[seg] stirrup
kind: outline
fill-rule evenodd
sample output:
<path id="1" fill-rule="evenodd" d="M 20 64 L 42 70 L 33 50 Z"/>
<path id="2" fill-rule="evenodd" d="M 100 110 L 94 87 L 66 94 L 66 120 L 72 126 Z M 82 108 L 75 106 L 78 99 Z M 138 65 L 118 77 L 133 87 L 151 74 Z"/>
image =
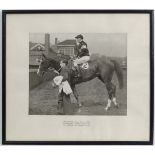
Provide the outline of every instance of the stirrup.
<path id="1" fill-rule="evenodd" d="M 75 75 L 75 77 L 80 78 L 81 76 L 79 72 L 78 71 Z"/>

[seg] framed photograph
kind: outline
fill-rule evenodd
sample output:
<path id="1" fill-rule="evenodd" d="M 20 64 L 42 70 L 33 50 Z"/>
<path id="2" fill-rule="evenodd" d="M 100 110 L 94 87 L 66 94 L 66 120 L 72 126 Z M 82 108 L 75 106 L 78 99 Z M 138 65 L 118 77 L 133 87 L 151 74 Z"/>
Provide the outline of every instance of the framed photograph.
<path id="1" fill-rule="evenodd" d="M 154 92 L 154 76 L 153 78 L 154 51 L 153 10 L 3 10 L 3 74 L 3 129 L 2 133 L 3 137 L 2 144 L 32 144 L 89 145 L 110 145 L 149 145 L 153 144 Z"/>

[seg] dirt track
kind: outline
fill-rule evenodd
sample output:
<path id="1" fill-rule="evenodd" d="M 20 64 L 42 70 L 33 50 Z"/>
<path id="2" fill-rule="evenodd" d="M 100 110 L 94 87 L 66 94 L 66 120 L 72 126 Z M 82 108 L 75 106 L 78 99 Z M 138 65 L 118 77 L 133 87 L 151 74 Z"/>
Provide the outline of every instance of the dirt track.
<path id="1" fill-rule="evenodd" d="M 117 88 L 117 93 L 116 93 L 118 104 L 119 102 L 119 108 L 115 108 L 113 104 L 112 105 L 111 109 L 107 111 L 104 109 L 107 103 L 108 96 L 107 93 L 106 89 L 103 83 L 99 80 L 97 78 L 88 82 L 87 82 L 77 85 L 77 89 L 79 94 L 80 100 L 82 103 L 81 111 L 74 114 L 79 115 L 126 115 L 127 113 L 127 88 L 126 71 L 124 71 L 124 87 L 121 91 L 118 87 L 118 79 L 117 81 L 115 73 L 112 81 L 116 84 Z M 57 105 L 57 94 L 58 90 L 57 89 L 53 89 L 51 85 L 51 84 L 50 80 L 49 82 L 45 82 L 40 85 L 36 88 L 30 91 L 29 98 L 29 114 L 34 115 L 56 115 L 57 113 L 57 109 L 56 111 Z"/>

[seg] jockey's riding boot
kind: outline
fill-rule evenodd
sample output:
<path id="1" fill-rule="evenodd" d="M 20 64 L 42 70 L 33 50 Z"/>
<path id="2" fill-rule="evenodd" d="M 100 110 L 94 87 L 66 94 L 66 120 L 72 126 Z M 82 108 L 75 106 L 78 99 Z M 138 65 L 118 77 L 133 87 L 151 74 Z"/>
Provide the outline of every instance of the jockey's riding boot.
<path id="1" fill-rule="evenodd" d="M 82 76 L 80 74 L 80 70 L 78 66 L 74 66 L 75 76 L 76 77 L 80 78 L 78 77 Z"/>
<path id="2" fill-rule="evenodd" d="M 82 76 L 81 75 L 80 68 L 77 66 L 76 70 L 77 68 L 77 76 L 78 78 Z"/>

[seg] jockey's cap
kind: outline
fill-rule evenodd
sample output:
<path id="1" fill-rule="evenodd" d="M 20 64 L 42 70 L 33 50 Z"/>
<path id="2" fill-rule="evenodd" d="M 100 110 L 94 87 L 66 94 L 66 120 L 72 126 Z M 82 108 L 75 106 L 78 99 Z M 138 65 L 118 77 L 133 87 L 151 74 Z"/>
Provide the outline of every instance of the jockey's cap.
<path id="1" fill-rule="evenodd" d="M 80 34 L 75 37 L 75 38 L 79 38 L 83 39 L 83 35 Z"/>

